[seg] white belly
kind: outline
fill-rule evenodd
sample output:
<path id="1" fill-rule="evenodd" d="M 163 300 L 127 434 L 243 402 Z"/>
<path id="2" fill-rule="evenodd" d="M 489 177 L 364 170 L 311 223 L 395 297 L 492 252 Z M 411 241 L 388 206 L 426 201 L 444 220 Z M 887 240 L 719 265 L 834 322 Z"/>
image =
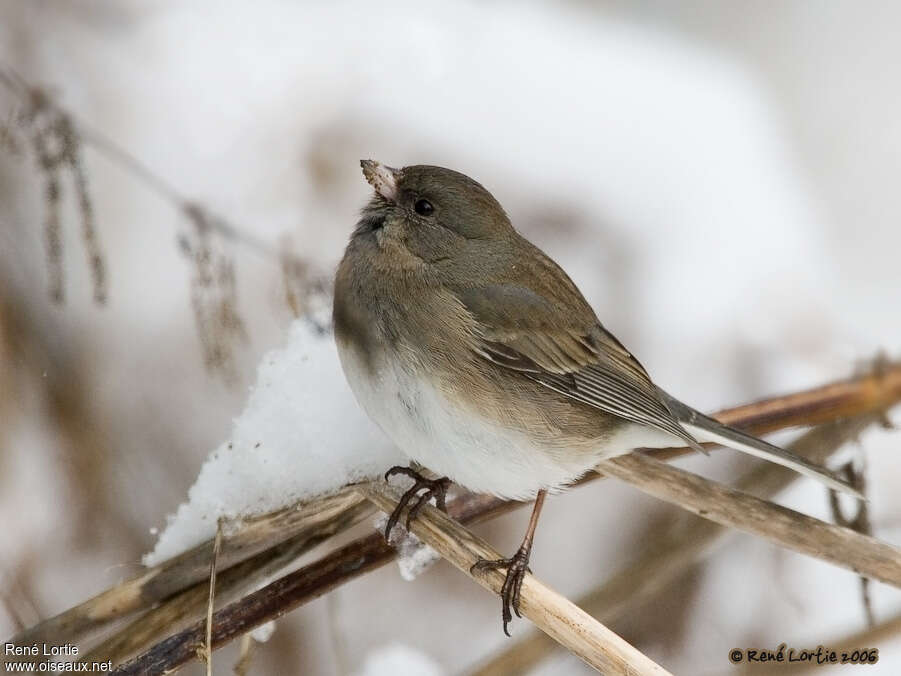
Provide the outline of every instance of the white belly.
<path id="1" fill-rule="evenodd" d="M 393 360 L 383 360 L 371 374 L 354 349 L 338 341 L 338 349 L 345 375 L 360 405 L 407 456 L 431 470 L 473 491 L 492 494 L 509 499 L 530 499 L 540 489 L 554 490 L 564 487 L 593 467 L 600 459 L 628 452 L 638 446 L 672 445 L 672 436 L 632 425 L 599 446 L 597 455 L 572 454 L 571 458 L 538 446 L 524 433 L 501 426 L 461 408 L 425 379 Z"/>

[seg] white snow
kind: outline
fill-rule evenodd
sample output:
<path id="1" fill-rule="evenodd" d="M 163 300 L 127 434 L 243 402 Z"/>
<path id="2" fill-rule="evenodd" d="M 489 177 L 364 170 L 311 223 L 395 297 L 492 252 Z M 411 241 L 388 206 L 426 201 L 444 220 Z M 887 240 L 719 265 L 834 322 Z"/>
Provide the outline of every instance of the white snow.
<path id="1" fill-rule="evenodd" d="M 435 563 L 441 556 L 430 546 L 424 543 L 414 534 L 406 530 L 404 526 L 404 519 L 402 518 L 390 533 L 389 542 L 397 551 L 396 561 L 401 577 L 407 581 L 413 581 Z M 377 532 L 384 533 L 388 518 L 387 514 L 382 514 L 374 520 L 374 525 Z"/>
<path id="2" fill-rule="evenodd" d="M 407 534 L 397 545 L 398 553 L 397 563 L 401 577 L 407 581 L 413 581 L 440 559 L 440 555 L 430 546 L 423 543 L 418 537 L 411 533 Z"/>
<path id="3" fill-rule="evenodd" d="M 251 633 L 252 638 L 259 643 L 266 643 L 274 633 L 276 628 L 276 624 L 275 620 L 271 620 L 256 628 Z"/>
<path id="4" fill-rule="evenodd" d="M 154 565 L 213 536 L 220 516 L 228 519 L 271 511 L 304 498 L 328 493 L 349 482 L 379 475 L 392 465 L 405 463 L 401 455 L 359 408 L 343 376 L 331 335 L 321 335 L 305 321 L 294 322 L 285 347 L 268 352 L 259 365 L 257 380 L 242 414 L 235 419 L 231 437 L 210 454 L 189 494 L 188 499 L 169 520 L 152 553 L 144 557 L 145 565 Z"/>
<path id="5" fill-rule="evenodd" d="M 361 669 L 356 672 L 354 676 L 439 676 L 444 673 L 437 663 L 427 656 L 414 648 L 400 643 L 392 643 L 380 647 L 368 654 Z"/>

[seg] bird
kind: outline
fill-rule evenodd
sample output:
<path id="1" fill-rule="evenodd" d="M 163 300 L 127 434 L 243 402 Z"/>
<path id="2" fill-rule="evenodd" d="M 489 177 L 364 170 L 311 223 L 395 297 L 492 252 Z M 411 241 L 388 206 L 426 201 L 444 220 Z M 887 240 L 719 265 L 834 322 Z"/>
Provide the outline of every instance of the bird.
<path id="1" fill-rule="evenodd" d="M 444 510 L 446 490 L 451 481 L 472 491 L 515 500 L 535 500 L 530 522 L 520 547 L 510 558 L 477 561 L 472 570 L 506 569 L 501 595 L 503 630 L 508 635 L 513 613 L 520 617 L 520 588 L 527 572 L 535 532 L 546 494 L 563 491 L 602 460 L 645 448 L 688 446 L 703 453 L 703 442 L 713 442 L 781 464 L 841 491 L 856 492 L 828 469 L 711 418 L 676 399 L 654 383 L 641 363 L 602 323 L 569 276 L 551 258 L 517 232 L 499 201 L 477 181 L 452 169 L 418 164 L 397 169 L 372 160 L 361 160 L 362 173 L 374 191 L 352 233 L 335 276 L 333 310 L 334 335 L 342 369 L 359 405 L 415 465 L 391 467 L 384 478 L 403 473 L 415 481 L 388 519 L 386 538 L 407 508 L 407 526 L 431 498 Z M 440 478 L 429 478 L 415 468 L 418 464 Z"/>

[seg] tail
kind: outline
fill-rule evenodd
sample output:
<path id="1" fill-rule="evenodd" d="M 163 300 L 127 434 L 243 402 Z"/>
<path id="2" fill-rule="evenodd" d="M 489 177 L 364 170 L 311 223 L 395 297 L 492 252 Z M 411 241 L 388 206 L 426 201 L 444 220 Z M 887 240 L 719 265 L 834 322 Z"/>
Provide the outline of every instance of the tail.
<path id="1" fill-rule="evenodd" d="M 828 469 L 813 463 L 800 456 L 717 421 L 691 408 L 658 388 L 660 395 L 681 425 L 700 442 L 714 442 L 789 468 L 799 473 L 815 479 L 829 487 L 865 500 L 865 496 Z"/>

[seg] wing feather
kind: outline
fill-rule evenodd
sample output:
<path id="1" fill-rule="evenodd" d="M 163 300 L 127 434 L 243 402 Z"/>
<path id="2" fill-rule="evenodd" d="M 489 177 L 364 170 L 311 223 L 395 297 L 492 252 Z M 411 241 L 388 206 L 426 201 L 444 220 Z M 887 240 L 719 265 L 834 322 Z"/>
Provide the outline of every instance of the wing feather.
<path id="1" fill-rule="evenodd" d="M 478 343 L 476 350 L 479 355 L 501 366 L 515 371 L 571 399 L 631 421 L 667 432 L 700 450 L 700 445 L 679 423 L 641 365 L 616 338 L 602 327 L 580 295 L 575 299 L 582 303 L 579 313 L 570 313 L 523 285 L 498 284 L 484 287 L 462 289 L 458 296 L 477 322 Z M 586 310 L 591 321 L 585 324 Z"/>
<path id="2" fill-rule="evenodd" d="M 475 320 L 473 348 L 478 355 L 573 400 L 627 420 L 658 429 L 684 441 L 697 450 L 704 452 L 694 435 L 703 441 L 715 441 L 787 466 L 818 479 L 833 487 L 860 495 L 829 471 L 791 453 L 722 424 L 688 407 L 656 387 L 643 367 L 619 341 L 599 323 L 591 308 L 565 273 L 536 248 L 521 241 L 530 254 L 511 261 L 503 257 L 497 259 L 505 263 L 496 270 L 488 270 L 488 282 L 476 288 L 471 286 L 471 278 L 450 280 L 448 285 Z"/>

